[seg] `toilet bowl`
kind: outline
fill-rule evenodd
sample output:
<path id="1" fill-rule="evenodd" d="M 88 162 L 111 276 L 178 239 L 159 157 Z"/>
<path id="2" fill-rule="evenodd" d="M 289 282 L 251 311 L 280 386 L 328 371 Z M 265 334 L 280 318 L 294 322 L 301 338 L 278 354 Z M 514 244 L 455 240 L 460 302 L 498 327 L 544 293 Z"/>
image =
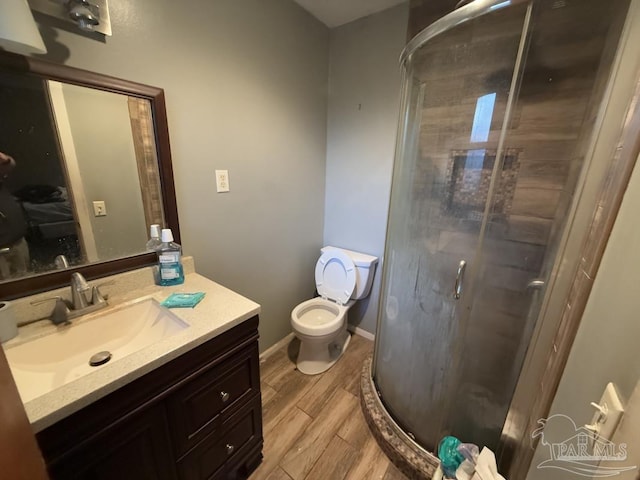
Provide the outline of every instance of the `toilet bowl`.
<path id="1" fill-rule="evenodd" d="M 322 373 L 330 368 L 338 360 L 349 344 L 350 336 L 347 330 L 347 312 L 357 299 L 364 298 L 369 294 L 374 267 L 377 261 L 376 257 L 334 247 L 324 247 L 316 266 L 315 276 L 318 292 L 321 296 L 303 302 L 294 308 L 291 314 L 291 323 L 293 331 L 300 341 L 300 349 L 297 360 L 297 367 L 300 372 L 311 375 Z"/>
<path id="2" fill-rule="evenodd" d="M 297 367 L 300 372 L 311 375 L 324 372 L 334 364 L 348 345 L 350 338 L 347 328 L 347 312 L 350 306 L 343 306 L 327 299 L 317 297 L 306 301 L 298 305 L 292 312 L 292 327 L 295 334 L 300 340 L 300 349 L 297 360 Z"/>

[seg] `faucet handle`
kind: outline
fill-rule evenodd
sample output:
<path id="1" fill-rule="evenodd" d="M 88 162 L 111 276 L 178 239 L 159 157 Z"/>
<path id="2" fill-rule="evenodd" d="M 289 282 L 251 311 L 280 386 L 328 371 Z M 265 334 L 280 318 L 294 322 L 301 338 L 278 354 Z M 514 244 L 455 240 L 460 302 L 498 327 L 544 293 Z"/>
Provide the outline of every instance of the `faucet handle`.
<path id="1" fill-rule="evenodd" d="M 109 294 L 102 294 L 100 290 L 103 286 L 106 286 L 115 284 L 114 279 L 109 281 L 103 282 L 93 286 L 92 291 L 92 298 L 91 303 L 93 304 L 102 303 L 109 299 Z"/>
<path id="2" fill-rule="evenodd" d="M 105 303 L 108 297 L 108 295 L 101 295 L 103 294 L 99 291 L 100 286 L 92 286 L 92 291 L 91 304 L 94 305 Z"/>
<path id="3" fill-rule="evenodd" d="M 49 301 L 56 301 L 63 300 L 61 296 L 52 296 L 54 297 L 49 297 L 36 301 L 31 301 L 30 304 L 34 306 L 36 306 L 45 303 Z"/>
<path id="4" fill-rule="evenodd" d="M 56 303 L 50 317 L 50 319 L 55 325 L 66 324 L 70 323 L 68 317 L 70 313 L 69 307 L 67 303 L 62 297 L 58 296 L 54 296 L 37 301 L 32 301 L 30 305 L 39 305 L 46 302 L 51 301 L 56 301 Z"/>

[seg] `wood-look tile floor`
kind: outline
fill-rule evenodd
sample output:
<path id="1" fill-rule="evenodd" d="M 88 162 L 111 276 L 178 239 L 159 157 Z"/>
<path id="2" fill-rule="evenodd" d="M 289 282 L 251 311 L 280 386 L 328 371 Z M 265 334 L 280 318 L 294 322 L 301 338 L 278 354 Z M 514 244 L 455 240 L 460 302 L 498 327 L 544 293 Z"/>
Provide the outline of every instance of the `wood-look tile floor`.
<path id="1" fill-rule="evenodd" d="M 366 356 L 373 350 L 372 342 L 354 334 L 346 352 L 334 366 L 323 374 L 312 376 L 302 374 L 296 370 L 295 363 L 299 342 L 295 340 L 273 353 L 261 363 L 261 381 L 263 408 L 264 454 L 263 462 L 251 476 L 249 480 L 318 480 L 365 479 L 402 480 L 407 479 L 388 459 L 379 447 L 369 430 L 362 413 L 359 400 L 359 386 L 361 369 Z"/>

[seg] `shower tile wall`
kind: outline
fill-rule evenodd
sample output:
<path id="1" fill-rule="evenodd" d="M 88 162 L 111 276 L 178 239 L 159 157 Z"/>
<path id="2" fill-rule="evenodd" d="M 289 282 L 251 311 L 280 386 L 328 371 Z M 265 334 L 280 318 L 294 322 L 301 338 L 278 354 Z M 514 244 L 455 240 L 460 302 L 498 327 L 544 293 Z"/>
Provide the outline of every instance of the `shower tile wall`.
<path id="1" fill-rule="evenodd" d="M 454 10 L 459 0 L 410 0 L 410 9 L 408 31 L 408 39 L 412 38 L 422 30 L 440 18 Z"/>
<path id="2" fill-rule="evenodd" d="M 460 385 L 472 391 L 465 393 L 482 399 L 478 408 L 487 408 L 484 428 L 500 428 L 505 419 L 500 415 L 491 418 L 493 404 L 508 405 L 512 394 L 513 363 L 522 361 L 532 323 L 527 317 L 531 302 L 540 300 L 526 285 L 532 280 L 548 274 L 551 266 L 544 262 L 546 250 L 566 214 L 583 159 L 609 66 L 616 43 L 608 38 L 612 28 L 620 28 L 612 19 L 618 10 L 600 0 L 562 1 L 544 0 L 536 3 L 523 76 L 505 143 L 514 162 L 505 162 L 501 188 L 509 190 L 507 201 L 503 198 L 492 207 L 482 258 L 476 265 L 479 282 L 476 288 L 471 316 L 462 328 L 467 330 L 460 354 L 471 358 L 485 358 L 483 362 L 462 362 L 460 378 L 473 380 Z M 438 251 L 450 257 L 452 286 L 456 266 L 476 245 L 481 215 L 476 216 L 478 197 L 469 198 L 468 187 L 461 179 L 466 175 L 469 182 L 485 177 L 494 162 L 486 160 L 497 148 L 522 27 L 523 10 L 514 7 L 474 22 L 473 28 L 457 29 L 438 38 L 420 52 L 425 61 L 418 65 L 425 90 L 418 154 L 431 161 L 418 162 L 414 176 L 414 190 L 423 191 L 426 204 L 414 206 L 415 229 L 422 229 L 420 211 L 440 209 Z M 470 143 L 478 98 L 497 93 L 487 142 Z M 461 171 L 454 166 L 466 152 L 487 149 L 481 169 Z M 427 190 L 441 188 L 440 204 L 436 205 Z M 436 187 L 428 182 L 443 173 L 447 183 Z M 423 2 L 412 2 L 411 16 L 420 13 Z M 456 198 L 456 214 L 451 215 L 451 198 Z M 461 433 L 480 426 L 460 425 Z M 433 218 L 430 214 L 429 237 L 433 239 Z M 480 188 L 478 193 L 486 199 L 486 188 Z M 482 56 L 482 63 L 472 60 Z"/>

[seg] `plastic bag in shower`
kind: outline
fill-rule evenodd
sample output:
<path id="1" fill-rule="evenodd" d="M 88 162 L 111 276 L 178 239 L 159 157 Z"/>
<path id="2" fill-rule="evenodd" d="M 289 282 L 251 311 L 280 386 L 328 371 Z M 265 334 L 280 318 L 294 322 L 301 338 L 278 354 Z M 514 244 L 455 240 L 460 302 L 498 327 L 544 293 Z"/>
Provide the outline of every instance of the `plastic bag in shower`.
<path id="1" fill-rule="evenodd" d="M 441 462 L 441 467 L 446 479 L 447 478 L 456 478 L 456 471 L 460 465 L 465 459 L 463 455 L 459 452 L 458 448 L 461 444 L 461 441 L 455 437 L 451 436 L 445 436 L 440 442 L 438 448 L 438 457 Z"/>

